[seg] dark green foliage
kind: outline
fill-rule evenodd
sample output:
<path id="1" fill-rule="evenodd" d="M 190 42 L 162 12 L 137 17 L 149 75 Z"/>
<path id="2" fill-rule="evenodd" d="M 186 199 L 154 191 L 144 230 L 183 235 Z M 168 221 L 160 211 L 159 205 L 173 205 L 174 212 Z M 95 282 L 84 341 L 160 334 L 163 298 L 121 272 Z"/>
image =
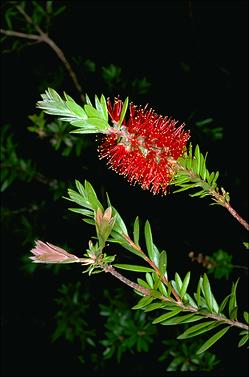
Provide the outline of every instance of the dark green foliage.
<path id="1" fill-rule="evenodd" d="M 217 127 L 215 120 L 212 118 L 211 117 L 201 120 L 195 122 L 195 124 L 198 129 L 202 134 L 204 138 L 208 138 L 215 142 L 217 141 L 221 141 L 222 140 L 224 135 L 224 127 Z"/>
<path id="2" fill-rule="evenodd" d="M 6 125 L 1 128 L 1 192 L 5 191 L 15 180 L 20 180 L 25 182 L 29 182 L 34 179 L 37 174 L 35 165 L 31 159 L 21 158 L 17 151 L 17 144 L 13 140 L 13 135 L 10 131 L 10 125 Z"/>
<path id="3" fill-rule="evenodd" d="M 128 351 L 133 353 L 136 352 L 148 352 L 151 345 L 154 341 L 154 338 L 156 334 L 156 330 L 144 312 L 132 312 L 127 304 L 122 299 L 122 295 L 118 294 L 115 298 L 106 291 L 106 298 L 107 296 L 109 301 L 107 305 L 100 304 L 100 315 L 106 317 L 106 322 L 104 326 L 106 330 L 104 339 L 100 340 L 100 342 L 104 348 L 103 355 L 106 360 L 116 355 L 117 361 L 121 360 L 122 355 Z"/>
<path id="4" fill-rule="evenodd" d="M 216 355 L 209 352 L 205 352 L 197 355 L 196 352 L 200 345 L 200 340 L 194 341 L 187 341 L 183 343 L 179 343 L 179 341 L 172 339 L 163 340 L 163 344 L 165 345 L 165 350 L 159 358 L 159 362 L 170 362 L 165 371 L 172 372 L 177 371 L 181 372 L 194 371 L 209 371 L 213 370 L 215 366 L 220 362 L 217 360 Z"/>
<path id="5" fill-rule="evenodd" d="M 68 125 L 64 124 L 62 121 L 58 120 L 52 122 L 48 122 L 45 118 L 45 113 L 41 112 L 39 115 L 35 114 L 29 116 L 29 119 L 32 121 L 33 125 L 28 127 L 28 131 L 35 133 L 39 138 L 44 139 L 48 139 L 53 148 L 57 151 L 61 151 L 62 156 L 68 157 L 72 152 L 75 152 L 76 156 L 79 157 L 85 149 L 91 145 L 91 141 L 83 136 L 79 138 L 69 133 Z"/>

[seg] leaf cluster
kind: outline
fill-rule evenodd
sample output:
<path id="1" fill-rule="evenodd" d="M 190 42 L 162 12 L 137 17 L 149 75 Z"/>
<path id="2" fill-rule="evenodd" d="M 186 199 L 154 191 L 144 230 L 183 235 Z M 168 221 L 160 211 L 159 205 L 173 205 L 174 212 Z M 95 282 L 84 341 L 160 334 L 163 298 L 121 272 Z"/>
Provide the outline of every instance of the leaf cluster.
<path id="1" fill-rule="evenodd" d="M 174 279 L 168 281 L 167 262 L 167 254 L 164 250 L 160 252 L 153 242 L 153 238 L 150 223 L 146 221 L 144 229 L 144 234 L 147 252 L 146 254 L 139 246 L 140 232 L 139 219 L 136 218 L 133 228 L 133 233 L 134 241 L 129 236 L 126 227 L 120 215 L 115 211 L 116 220 L 109 237 L 108 241 L 118 243 L 122 246 L 138 256 L 142 257 L 150 266 L 149 268 L 144 266 L 121 264 L 114 264 L 115 267 L 130 271 L 145 273 L 145 279 L 137 278 L 137 285 L 147 289 L 150 294 L 146 295 L 135 289 L 137 293 L 143 296 L 132 309 L 140 309 L 146 312 L 157 310 L 162 310 L 164 313 L 154 319 L 153 324 L 159 323 L 163 325 L 177 325 L 199 321 L 200 323 L 189 328 L 182 334 L 177 339 L 188 339 L 207 332 L 221 325 L 222 328 L 207 340 L 199 349 L 196 353 L 201 353 L 205 351 L 224 335 L 237 320 L 237 315 L 238 309 L 236 296 L 236 292 L 238 281 L 232 285 L 231 293 L 225 297 L 221 304 L 218 304 L 212 291 L 210 282 L 206 274 L 200 277 L 194 295 L 190 295 L 188 290 L 190 282 L 190 271 L 182 279 L 176 271 Z M 79 193 L 69 189 L 69 200 L 73 201 L 86 209 L 71 208 L 71 210 L 80 213 L 89 218 L 84 218 L 85 221 L 93 225 L 95 224 L 95 212 L 100 208 L 103 212 L 103 206 L 99 201 L 93 188 L 87 180 L 84 187 L 76 180 L 76 186 Z M 241 334 L 244 338 L 242 343 L 248 341 L 248 330 L 245 330 L 247 335 L 242 330 Z M 227 308 L 228 316 L 223 313 Z M 111 206 L 110 202 L 108 197 L 108 205 Z"/>
<path id="2" fill-rule="evenodd" d="M 208 351 L 197 355 L 196 352 L 199 347 L 200 349 L 201 342 L 199 339 L 197 340 L 186 341 L 183 343 L 175 339 L 169 339 L 161 341 L 165 346 L 165 350 L 158 360 L 161 362 L 170 361 L 165 371 L 171 372 L 180 371 L 180 372 L 195 371 L 211 371 L 220 362 L 217 359 L 216 355 Z"/>
<path id="3" fill-rule="evenodd" d="M 79 138 L 75 136 L 68 133 L 68 127 L 63 122 L 58 119 L 52 122 L 48 122 L 45 118 L 45 113 L 41 112 L 40 114 L 35 114 L 28 116 L 32 123 L 32 126 L 27 127 L 30 132 L 35 133 L 38 137 L 42 139 L 47 138 L 52 146 L 56 151 L 61 151 L 62 156 L 68 157 L 74 150 L 77 157 L 79 157 L 84 149 L 86 149 L 91 143 L 89 139 L 83 137 Z"/>
<path id="4" fill-rule="evenodd" d="M 5 191 L 15 180 L 20 180 L 26 182 L 30 182 L 34 177 L 37 173 L 36 167 L 32 160 L 30 159 L 21 158 L 17 151 L 18 144 L 13 141 L 13 135 L 9 132 L 10 128 L 10 125 L 4 125 L 1 129 L 1 192 Z"/>
<path id="5" fill-rule="evenodd" d="M 72 126 L 79 127 L 75 130 L 70 132 L 77 133 L 98 133 L 105 132 L 109 128 L 108 121 L 108 115 L 105 97 L 102 94 L 100 101 L 96 95 L 95 98 L 95 107 L 93 107 L 87 95 L 87 104 L 84 105 L 84 109 L 80 106 L 68 95 L 64 93 L 64 100 L 53 88 L 48 88 L 42 96 L 42 101 L 38 101 L 37 106 L 48 114 L 60 116 L 60 120 L 69 122 Z"/>
<path id="6" fill-rule="evenodd" d="M 217 184 L 217 180 L 219 176 L 219 172 L 218 171 L 210 173 L 206 166 L 207 153 L 205 156 L 201 153 L 198 145 L 197 144 L 193 153 L 191 143 L 184 153 L 177 161 L 176 173 L 174 175 L 170 184 L 181 187 L 173 192 L 175 193 L 185 191 L 190 189 L 199 188 L 201 189 L 193 194 L 190 194 L 191 197 L 198 197 L 202 198 L 210 195 L 215 202 L 214 204 L 224 205 L 225 202 L 229 204 L 230 198 L 229 193 L 222 188 L 221 189 L 221 194 L 219 188 Z"/>

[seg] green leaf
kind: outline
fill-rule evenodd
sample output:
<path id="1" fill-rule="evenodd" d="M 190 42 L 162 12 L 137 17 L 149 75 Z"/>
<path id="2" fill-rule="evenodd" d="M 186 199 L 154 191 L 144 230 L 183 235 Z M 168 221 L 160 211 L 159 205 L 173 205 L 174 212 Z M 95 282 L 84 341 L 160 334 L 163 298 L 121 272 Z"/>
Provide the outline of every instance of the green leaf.
<path id="1" fill-rule="evenodd" d="M 238 308 L 236 305 L 232 310 L 230 314 L 230 319 L 233 320 L 237 320 L 237 316 Z"/>
<path id="2" fill-rule="evenodd" d="M 107 121 L 106 116 L 106 114 L 104 110 L 103 109 L 102 105 L 97 96 L 96 94 L 95 96 L 95 106 L 99 114 L 99 118 L 100 117 L 106 121 Z"/>
<path id="3" fill-rule="evenodd" d="M 152 272 L 155 271 L 151 268 L 143 266 L 136 265 L 122 264 L 115 264 L 112 266 L 114 266 L 121 269 L 126 270 L 137 272 Z"/>
<path id="4" fill-rule="evenodd" d="M 211 289 L 209 281 L 207 276 L 204 272 L 203 281 L 203 286 L 204 296 L 209 309 L 210 309 L 211 313 L 213 310 L 213 302 Z"/>
<path id="5" fill-rule="evenodd" d="M 102 93 L 100 100 L 102 107 L 103 115 L 105 120 L 108 121 L 108 112 L 107 107 L 106 100 L 103 94 Z"/>
<path id="6" fill-rule="evenodd" d="M 154 289 L 151 289 L 150 293 L 152 297 L 160 299 L 162 298 L 162 296 L 160 292 Z"/>
<path id="7" fill-rule="evenodd" d="M 138 309 L 142 308 L 147 305 L 151 303 L 154 299 L 153 297 L 146 297 L 148 296 L 144 297 L 141 299 L 139 301 L 134 307 L 131 308 L 133 309 Z"/>
<path id="8" fill-rule="evenodd" d="M 203 279 L 204 278 L 200 277 L 197 288 L 197 292 L 195 297 L 197 302 L 198 307 L 200 306 L 201 290 L 203 283 Z"/>
<path id="9" fill-rule="evenodd" d="M 225 297 L 220 305 L 219 309 L 219 313 L 223 313 L 222 312 L 225 308 L 228 301 L 230 297 L 230 294 Z"/>
<path id="10" fill-rule="evenodd" d="M 186 293 L 187 291 L 188 286 L 190 281 L 190 272 L 188 272 L 185 277 L 183 281 L 182 286 L 179 293 L 180 294 L 180 298 L 182 299 Z"/>
<path id="11" fill-rule="evenodd" d="M 203 319 L 203 316 L 197 315 L 195 313 L 191 313 L 183 316 L 177 316 L 173 318 L 171 318 L 165 321 L 161 322 L 162 325 L 172 325 L 188 323 L 194 322 Z"/>
<path id="12" fill-rule="evenodd" d="M 93 107 L 90 99 L 88 95 L 86 93 L 85 95 L 86 103 L 91 106 Z"/>
<path id="13" fill-rule="evenodd" d="M 98 199 L 96 194 L 91 184 L 86 179 L 85 181 L 85 190 L 88 201 L 91 203 L 92 207 L 96 212 L 99 207 L 102 211 L 103 213 L 104 209 L 102 205 Z"/>
<path id="14" fill-rule="evenodd" d="M 119 121 L 118 124 L 118 125 L 122 125 L 123 120 L 124 120 L 127 109 L 129 102 L 129 98 L 127 97 L 124 102 L 122 108 Z"/>
<path id="15" fill-rule="evenodd" d="M 197 309 L 198 309 L 198 307 L 196 303 L 192 297 L 187 293 L 186 292 L 184 299 L 185 300 L 192 306 Z"/>
<path id="16" fill-rule="evenodd" d="M 232 286 L 230 297 L 229 304 L 229 317 L 231 317 L 231 314 L 233 310 L 237 305 L 236 295 L 236 291 L 239 280 L 238 278 L 236 282 L 237 283 L 233 283 Z"/>
<path id="17" fill-rule="evenodd" d="M 97 110 L 92 106 L 88 104 L 85 104 L 84 109 L 86 113 L 89 118 L 100 118 L 101 116 Z"/>
<path id="18" fill-rule="evenodd" d="M 150 289 L 150 287 L 147 282 L 146 282 L 142 279 L 138 278 L 137 281 L 138 284 L 148 289 Z"/>
<path id="19" fill-rule="evenodd" d="M 108 193 L 106 193 L 108 206 L 111 206 L 112 208 L 112 213 L 116 218 L 115 225 L 114 223 L 113 231 L 114 231 L 122 235 L 123 239 L 124 240 L 125 240 L 123 236 L 124 235 L 128 235 L 128 232 L 125 224 L 122 218 L 119 214 L 117 210 L 112 205 L 109 198 Z M 140 254 L 137 250 L 136 253 L 136 254 L 140 256 L 141 256 L 141 252 Z M 112 233 L 113 236 L 116 237 L 115 234 Z M 132 249 L 133 251 L 133 248 Z"/>
<path id="20" fill-rule="evenodd" d="M 200 347 L 196 353 L 197 354 L 198 354 L 202 353 L 208 349 L 215 343 L 223 336 L 224 336 L 226 332 L 230 329 L 230 326 L 224 328 L 218 332 L 209 339 Z"/>
<path id="21" fill-rule="evenodd" d="M 168 293 L 166 288 L 164 284 L 160 281 L 159 280 L 159 285 L 158 287 L 160 292 L 166 297 L 168 297 Z"/>
<path id="22" fill-rule="evenodd" d="M 242 347 L 248 340 L 249 338 L 248 334 L 246 335 L 244 335 L 240 340 L 238 344 L 238 347 Z"/>
<path id="23" fill-rule="evenodd" d="M 178 308 L 173 310 L 172 310 L 168 313 L 162 315 L 156 318 L 152 323 L 154 324 L 159 323 L 177 315 L 178 313 L 182 311 L 182 309 Z"/>
<path id="24" fill-rule="evenodd" d="M 198 176 L 200 172 L 200 165 L 201 161 L 200 156 L 200 150 L 198 145 L 197 143 L 195 150 L 194 155 L 196 158 L 196 169 L 195 171 Z"/>
<path id="25" fill-rule="evenodd" d="M 74 130 L 70 131 L 70 133 L 77 134 L 94 134 L 103 132 L 101 131 L 95 127 L 87 126 L 88 127 L 81 128 Z M 71 121 L 70 123 L 72 123 Z"/>
<path id="26" fill-rule="evenodd" d="M 70 199 L 66 198 L 65 199 L 72 201 L 78 204 L 83 207 L 85 207 L 89 209 L 92 209 L 92 207 L 91 203 L 79 194 L 73 190 L 72 189 L 68 189 L 68 194 Z"/>
<path id="27" fill-rule="evenodd" d="M 139 217 L 137 216 L 134 223 L 133 230 L 134 243 L 139 246 Z"/>
<path id="28" fill-rule="evenodd" d="M 108 129 L 109 128 L 109 124 L 103 119 L 101 119 L 96 117 L 92 117 L 85 120 L 71 121 L 70 124 L 72 124 L 74 126 L 81 127 L 87 129 L 87 128 L 90 130 L 96 128 L 100 131 L 104 131 Z"/>
<path id="29" fill-rule="evenodd" d="M 249 323 L 249 313 L 245 311 L 243 313 L 244 320 L 245 318 L 246 323 Z"/>
<path id="30" fill-rule="evenodd" d="M 151 227 L 149 221 L 147 220 L 145 224 L 145 231 L 144 229 L 146 245 L 149 257 L 153 262 L 154 254 L 153 240 L 152 236 Z"/>
<path id="31" fill-rule="evenodd" d="M 182 281 L 179 274 L 176 272 L 175 275 L 175 279 L 176 289 L 179 294 L 182 287 Z"/>
<path id="32" fill-rule="evenodd" d="M 72 101 L 66 101 L 66 105 L 69 110 L 77 116 L 83 119 L 87 119 L 87 116 L 85 112 L 82 107 L 77 104 L 76 102 Z"/>
<path id="33" fill-rule="evenodd" d="M 189 328 L 183 333 L 179 336 L 178 335 L 177 339 L 185 339 L 193 337 L 201 334 L 211 330 L 221 324 L 221 322 L 215 321 L 205 321 L 207 322 L 203 322 L 197 325 L 195 325 Z"/>
<path id="34" fill-rule="evenodd" d="M 146 276 L 146 279 L 151 289 L 155 288 L 154 287 L 154 283 L 151 275 L 147 272 L 145 276 Z"/>
<path id="35" fill-rule="evenodd" d="M 67 209 L 73 212 L 83 214 L 85 216 L 93 217 L 93 212 L 89 210 L 78 208 L 69 208 Z"/>
<path id="36" fill-rule="evenodd" d="M 160 253 L 159 260 L 159 269 L 162 276 L 164 276 L 166 274 L 167 266 L 167 254 L 165 250 L 164 250 Z"/>
<path id="37" fill-rule="evenodd" d="M 159 309 L 163 307 L 164 307 L 164 303 L 160 302 L 156 302 L 158 303 L 153 303 L 148 305 L 145 309 L 144 311 L 147 312 L 153 311 L 154 310 Z"/>

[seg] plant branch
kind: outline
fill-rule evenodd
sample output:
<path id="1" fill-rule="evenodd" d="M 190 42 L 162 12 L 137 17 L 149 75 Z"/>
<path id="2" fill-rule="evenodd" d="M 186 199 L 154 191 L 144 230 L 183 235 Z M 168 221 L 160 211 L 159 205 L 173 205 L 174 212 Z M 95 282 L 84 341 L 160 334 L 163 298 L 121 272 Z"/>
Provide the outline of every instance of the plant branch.
<path id="1" fill-rule="evenodd" d="M 124 234 L 125 235 L 123 235 L 127 242 L 136 250 L 142 254 L 145 260 L 154 270 L 160 279 L 168 288 L 172 289 L 172 292 L 177 301 L 180 302 L 180 298 L 177 293 L 170 284 L 166 277 L 162 275 L 159 269 L 155 264 L 153 261 L 151 261 L 141 248 L 132 241 L 129 236 Z"/>
<path id="2" fill-rule="evenodd" d="M 222 194 L 217 191 L 213 188 L 204 180 L 197 174 L 192 170 L 186 168 L 176 161 L 174 160 L 169 161 L 174 165 L 176 165 L 176 168 L 182 171 L 184 171 L 188 174 L 190 181 L 195 182 L 198 180 L 199 186 L 203 188 L 204 190 L 209 192 L 209 193 L 219 205 L 221 205 L 226 208 L 235 219 L 247 230 L 249 230 L 249 225 L 246 220 L 245 220 L 237 213 L 226 199 L 225 196 L 226 193 L 224 189 L 221 189 L 222 193 Z"/>
<path id="3" fill-rule="evenodd" d="M 61 48 L 39 27 L 25 11 L 21 6 L 17 5 L 16 8 L 22 15 L 28 23 L 32 24 L 38 33 L 38 35 L 32 34 L 24 33 L 17 31 L 8 30 L 0 29 L 0 33 L 5 35 L 14 37 L 23 38 L 34 40 L 38 42 L 43 42 L 47 44 L 55 53 L 64 66 L 72 80 L 75 87 L 79 94 L 82 101 L 85 102 L 85 97 L 82 93 L 82 88 L 77 78 L 76 74 Z"/>
<path id="4" fill-rule="evenodd" d="M 202 313 L 196 308 L 190 305 L 189 306 L 185 305 L 184 304 L 180 299 L 177 301 L 174 300 L 166 297 L 162 295 L 160 298 L 163 301 L 169 302 L 173 302 L 178 306 L 184 311 L 188 311 L 193 313 L 202 315 L 205 318 L 209 318 L 218 321 L 220 321 L 230 326 L 234 326 L 242 329 L 249 330 L 249 326 L 241 322 L 233 320 L 228 319 L 221 315 L 216 314 L 212 313 Z M 146 296 L 152 296 L 151 291 L 151 290 L 141 286 L 135 283 L 128 279 L 118 272 L 111 265 L 107 265 L 103 267 L 102 266 L 103 271 L 112 275 L 116 278 L 123 282 L 123 283 L 140 292 Z"/>
<path id="5" fill-rule="evenodd" d="M 105 265 L 107 266 L 102 267 L 103 271 L 107 273 L 107 272 L 111 274 L 115 277 L 121 281 L 125 284 L 138 291 L 142 293 L 147 296 L 151 296 L 150 289 L 148 289 L 137 284 L 128 279 L 118 272 L 110 265 Z"/>

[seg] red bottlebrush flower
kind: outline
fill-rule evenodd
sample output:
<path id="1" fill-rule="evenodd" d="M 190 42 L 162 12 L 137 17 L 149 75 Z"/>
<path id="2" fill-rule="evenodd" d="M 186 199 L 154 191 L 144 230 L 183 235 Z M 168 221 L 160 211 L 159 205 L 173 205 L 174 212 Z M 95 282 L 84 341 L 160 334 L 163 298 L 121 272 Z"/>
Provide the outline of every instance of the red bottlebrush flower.
<path id="1" fill-rule="evenodd" d="M 138 108 L 132 103 L 130 103 L 129 110 L 129 114 L 124 120 L 122 125 L 118 124 L 120 118 L 123 102 L 116 97 L 113 106 L 109 98 L 107 104 L 108 111 L 114 125 L 110 128 L 102 140 L 98 150 L 100 159 L 105 158 L 108 160 L 108 165 L 119 174 L 124 175 L 131 184 L 140 184 L 143 189 L 148 189 L 154 194 L 162 193 L 166 194 L 168 185 L 174 173 L 174 166 L 171 160 L 177 160 L 183 153 L 187 142 L 190 137 L 189 131 L 183 131 L 184 124 L 177 127 L 177 121 L 157 114 L 151 109 L 147 110 L 147 106 Z"/>

